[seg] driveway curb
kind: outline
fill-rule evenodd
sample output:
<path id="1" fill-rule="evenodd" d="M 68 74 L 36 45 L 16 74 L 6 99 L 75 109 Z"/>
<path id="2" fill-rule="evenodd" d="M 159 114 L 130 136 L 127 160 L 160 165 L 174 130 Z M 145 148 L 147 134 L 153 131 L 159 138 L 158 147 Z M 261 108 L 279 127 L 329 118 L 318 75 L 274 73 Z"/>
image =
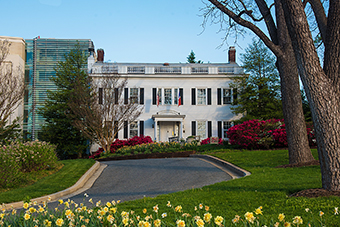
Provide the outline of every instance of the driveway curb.
<path id="1" fill-rule="evenodd" d="M 48 195 L 32 199 L 30 200 L 33 202 L 42 203 L 42 202 L 50 200 L 50 202 L 56 201 L 57 200 L 63 197 L 71 194 L 76 192 L 81 193 L 78 191 L 85 191 L 86 189 L 91 187 L 95 180 L 100 174 L 106 166 L 106 165 L 99 164 L 101 163 L 97 161 L 96 162 L 79 180 L 72 186 L 62 191 L 58 192 Z M 7 204 L 3 204 L 2 207 L 15 209 L 23 207 L 24 201 L 18 201 L 20 202 L 16 202 Z M 96 175 L 96 178 L 91 180 L 91 177 Z M 85 188 L 83 187 L 86 186 Z"/>
<path id="2" fill-rule="evenodd" d="M 212 163 L 211 164 L 215 163 L 216 164 L 222 167 L 231 175 L 233 179 L 235 179 L 251 175 L 251 173 L 233 164 L 226 161 L 213 156 L 207 155 L 193 154 L 189 156 L 195 158 L 200 158 Z"/>

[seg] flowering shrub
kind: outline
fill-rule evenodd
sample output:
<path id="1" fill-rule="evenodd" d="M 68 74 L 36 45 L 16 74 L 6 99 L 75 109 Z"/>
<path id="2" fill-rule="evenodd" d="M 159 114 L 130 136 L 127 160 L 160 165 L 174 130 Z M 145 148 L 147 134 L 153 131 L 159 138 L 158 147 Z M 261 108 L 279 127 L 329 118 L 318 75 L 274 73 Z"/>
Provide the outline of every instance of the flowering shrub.
<path id="1" fill-rule="evenodd" d="M 35 170 L 41 170 L 50 168 L 54 168 L 57 162 L 57 157 L 55 151 L 55 146 L 45 142 L 36 141 L 23 143 L 16 141 L 5 145 L 0 145 L 0 187 L 9 186 L 19 180 L 23 172 L 29 172 Z"/>
<path id="2" fill-rule="evenodd" d="M 211 144 L 210 143 L 210 137 L 207 138 L 201 141 L 201 145 Z M 218 145 L 223 145 L 223 139 L 221 138 L 219 138 Z"/>
<path id="3" fill-rule="evenodd" d="M 210 208 L 202 204 L 193 207 L 193 214 L 185 213 L 181 205 L 173 206 L 168 200 L 166 212 L 161 211 L 158 205 L 153 206 L 150 213 L 145 207 L 141 216 L 132 211 L 120 211 L 118 208 L 119 201 L 106 202 L 104 205 L 99 200 L 95 206 L 91 198 L 89 202 L 93 204 L 92 209 L 82 204 L 77 204 L 69 200 L 67 201 L 59 200 L 59 205 L 54 211 L 48 210 L 47 201 L 40 205 L 36 203 L 23 203 L 24 212 L 17 214 L 17 210 L 13 209 L 6 210 L 4 206 L 0 215 L 0 226 L 96 226 L 127 226 L 150 227 L 172 226 L 183 227 L 194 227 L 214 226 L 218 227 L 231 226 L 275 226 L 273 227 L 284 226 L 288 227 L 295 226 L 299 226 L 306 224 L 309 226 L 325 226 L 326 221 L 323 211 L 319 211 L 317 217 L 313 216 L 311 211 L 307 208 L 306 211 L 308 218 L 299 216 L 286 217 L 284 213 L 278 214 L 276 219 L 267 220 L 261 206 L 250 212 L 247 212 L 243 215 L 236 215 L 233 219 L 229 220 L 219 215 L 213 216 L 210 212 Z M 339 215 L 337 206 L 334 210 L 334 215 Z"/>
<path id="4" fill-rule="evenodd" d="M 234 145 L 238 145 L 246 149 L 266 149 L 276 147 L 288 147 L 287 138 L 285 126 L 283 119 L 271 119 L 266 121 L 256 120 L 251 120 L 243 122 L 242 124 L 236 125 L 230 128 L 227 133 L 229 140 L 230 144 Z M 315 146 L 315 137 L 314 132 L 311 128 L 307 127 L 307 131 L 309 139 L 310 146 Z"/>
<path id="5" fill-rule="evenodd" d="M 122 140 L 116 139 L 111 145 L 110 149 L 110 153 L 115 153 L 119 148 L 127 146 L 133 146 L 142 144 L 146 144 L 153 143 L 153 142 L 150 136 L 145 136 L 147 137 L 141 136 L 139 137 L 137 136 L 131 138 L 126 140 Z M 103 148 L 99 148 L 94 154 L 89 157 L 91 158 L 95 158 L 100 156 L 100 154 L 104 152 L 104 150 Z"/>

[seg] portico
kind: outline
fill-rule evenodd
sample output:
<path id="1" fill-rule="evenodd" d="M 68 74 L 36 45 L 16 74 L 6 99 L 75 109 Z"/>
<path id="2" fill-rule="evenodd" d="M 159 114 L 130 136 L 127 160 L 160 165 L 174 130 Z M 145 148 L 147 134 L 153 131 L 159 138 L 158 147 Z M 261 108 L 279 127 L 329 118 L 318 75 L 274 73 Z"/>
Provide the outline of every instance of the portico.
<path id="1" fill-rule="evenodd" d="M 178 137 L 180 141 L 183 137 L 183 123 L 185 116 L 186 115 L 182 115 L 178 112 L 170 110 L 171 111 L 162 111 L 155 113 L 157 114 L 152 115 L 152 118 L 154 122 L 154 140 L 158 142 L 161 141 L 169 141 L 170 136 L 171 137 Z"/>

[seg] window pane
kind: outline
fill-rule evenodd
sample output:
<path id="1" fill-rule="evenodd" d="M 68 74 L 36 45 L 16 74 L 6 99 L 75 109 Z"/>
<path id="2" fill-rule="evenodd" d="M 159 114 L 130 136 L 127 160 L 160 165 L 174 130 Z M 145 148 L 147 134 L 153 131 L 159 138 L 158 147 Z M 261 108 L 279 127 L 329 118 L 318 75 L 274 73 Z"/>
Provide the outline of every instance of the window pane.
<path id="1" fill-rule="evenodd" d="M 138 125 L 136 121 L 135 122 L 131 122 L 130 125 L 130 137 L 138 136 Z"/>
<path id="2" fill-rule="evenodd" d="M 132 103 L 138 103 L 138 88 L 130 88 L 130 99 Z"/>
<path id="3" fill-rule="evenodd" d="M 227 138 L 227 133 L 228 129 L 232 127 L 232 122 L 230 121 L 223 121 L 223 132 L 224 138 Z"/>
<path id="4" fill-rule="evenodd" d="M 178 104 L 178 90 L 176 87 L 174 90 L 174 104 Z"/>
<path id="5" fill-rule="evenodd" d="M 205 105 L 206 103 L 206 89 L 197 89 L 197 104 L 201 105 Z"/>
<path id="6" fill-rule="evenodd" d="M 160 106 L 162 103 L 162 88 L 158 88 L 158 97 L 157 97 L 159 101 Z"/>
<path id="7" fill-rule="evenodd" d="M 167 105 L 171 105 L 172 103 L 172 89 L 164 89 L 164 104 Z"/>
<path id="8" fill-rule="evenodd" d="M 201 139 L 205 139 L 206 137 L 206 122 L 204 121 L 198 121 L 197 124 L 197 135 L 200 136 Z"/>
<path id="9" fill-rule="evenodd" d="M 231 104 L 231 89 L 223 89 L 223 104 Z"/>

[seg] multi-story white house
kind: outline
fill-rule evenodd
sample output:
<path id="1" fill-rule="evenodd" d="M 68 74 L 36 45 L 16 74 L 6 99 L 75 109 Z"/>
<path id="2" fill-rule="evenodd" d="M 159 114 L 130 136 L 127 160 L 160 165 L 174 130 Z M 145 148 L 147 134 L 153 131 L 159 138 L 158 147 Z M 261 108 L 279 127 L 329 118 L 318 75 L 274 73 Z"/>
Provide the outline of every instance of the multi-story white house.
<path id="1" fill-rule="evenodd" d="M 230 110 L 231 105 L 236 95 L 229 86 L 233 77 L 243 74 L 243 70 L 235 61 L 236 48 L 232 47 L 229 50 L 229 63 L 209 63 L 199 64 L 177 63 L 108 63 L 103 61 L 104 54 L 102 49 L 98 50 L 96 62 L 92 54 L 88 59 L 89 75 L 93 77 L 99 77 L 112 74 L 117 74 L 121 77 L 128 77 L 128 85 L 124 90 L 123 96 L 127 100 L 133 100 L 144 106 L 144 110 L 136 122 L 127 122 L 122 130 L 118 132 L 117 138 L 121 139 L 128 138 L 138 135 L 150 136 L 155 141 L 169 141 L 173 136 L 183 140 L 192 135 L 199 136 L 201 140 L 210 137 L 215 137 L 226 138 L 226 132 L 234 120 L 238 118 Z"/>

